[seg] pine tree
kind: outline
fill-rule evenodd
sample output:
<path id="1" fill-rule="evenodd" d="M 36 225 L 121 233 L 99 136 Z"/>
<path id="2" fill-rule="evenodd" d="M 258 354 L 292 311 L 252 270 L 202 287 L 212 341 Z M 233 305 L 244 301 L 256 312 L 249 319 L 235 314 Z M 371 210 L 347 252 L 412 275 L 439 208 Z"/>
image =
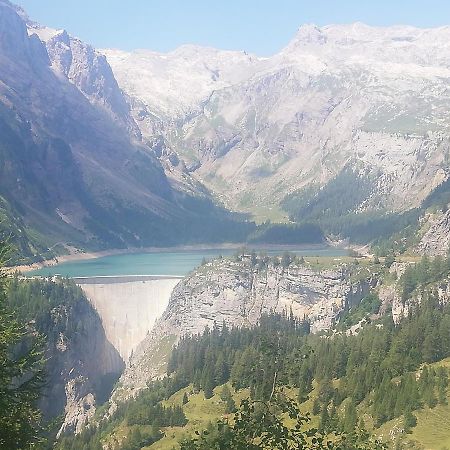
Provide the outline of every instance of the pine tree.
<path id="1" fill-rule="evenodd" d="M 320 401 L 316 398 L 315 397 L 313 404 L 312 410 L 312 414 L 317 415 L 321 412 L 321 410 Z"/>
<path id="2" fill-rule="evenodd" d="M 327 404 L 323 404 L 320 417 L 320 429 L 323 430 L 327 430 L 329 426 L 330 420 L 330 418 L 328 410 L 328 406 Z"/>
<path id="3" fill-rule="evenodd" d="M 449 383 L 448 374 L 447 370 L 443 367 L 439 367 L 437 370 L 437 382 L 438 396 L 438 400 L 441 405 L 446 405 L 447 403 L 447 390 Z"/>
<path id="4" fill-rule="evenodd" d="M 416 418 L 412 413 L 410 409 L 409 408 L 405 411 L 404 416 L 404 428 L 406 433 L 410 433 L 411 432 L 411 428 L 415 427 L 417 423 L 417 419 Z"/>
<path id="5" fill-rule="evenodd" d="M 298 386 L 299 384 L 298 399 L 301 402 L 307 401 L 308 395 L 312 390 L 313 373 L 307 362 L 304 362 L 300 368 L 299 375 L 299 379 Z"/>
<path id="6" fill-rule="evenodd" d="M 220 396 L 222 400 L 226 403 L 226 412 L 227 414 L 236 412 L 236 405 L 229 388 L 228 385 L 225 384 L 221 391 Z"/>
<path id="7" fill-rule="evenodd" d="M 215 385 L 220 385 L 227 381 L 229 376 L 229 372 L 228 367 L 225 360 L 223 352 L 220 352 L 217 358 L 215 366 L 214 377 Z"/>
<path id="8" fill-rule="evenodd" d="M 213 397 L 214 393 L 213 391 L 214 387 L 214 382 L 213 384 L 212 378 L 206 378 L 206 379 L 205 383 L 203 387 L 205 398 L 208 399 L 212 397 Z"/>
<path id="9" fill-rule="evenodd" d="M 327 376 L 319 382 L 319 398 L 322 403 L 328 403 L 332 398 L 334 394 L 334 390 L 331 379 L 329 376 Z"/>
<path id="10" fill-rule="evenodd" d="M 25 448 L 40 440 L 40 427 L 41 415 L 36 403 L 40 395 L 44 379 L 42 342 L 32 337 L 24 325 L 19 323 L 15 314 L 7 306 L 5 293 L 7 278 L 2 268 L 8 256 L 9 250 L 5 244 L 0 242 L 0 448 L 11 449 Z"/>
<path id="11" fill-rule="evenodd" d="M 344 426 L 344 430 L 347 432 L 352 432 L 354 429 L 357 423 L 357 412 L 355 404 L 352 398 L 350 400 L 346 407 L 345 411 Z"/>

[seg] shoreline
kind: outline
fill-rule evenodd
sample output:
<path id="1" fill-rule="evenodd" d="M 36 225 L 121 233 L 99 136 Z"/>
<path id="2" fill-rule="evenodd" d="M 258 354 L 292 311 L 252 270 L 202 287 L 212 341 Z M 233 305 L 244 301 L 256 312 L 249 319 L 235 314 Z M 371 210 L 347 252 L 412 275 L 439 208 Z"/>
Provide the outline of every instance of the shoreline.
<path id="1" fill-rule="evenodd" d="M 95 252 L 78 252 L 66 255 L 63 255 L 47 260 L 30 264 L 12 266 L 5 269 L 9 273 L 20 272 L 24 273 L 48 267 L 52 267 L 62 263 L 96 259 L 109 256 L 128 254 L 151 253 L 165 253 L 181 251 L 224 250 L 236 250 L 242 248 L 246 248 L 251 250 L 272 251 L 270 250 L 291 251 L 306 249 L 314 249 L 323 250 L 331 247 L 345 249 L 349 248 L 338 245 L 333 245 L 329 241 L 322 244 L 305 244 L 301 245 L 289 244 L 263 244 L 259 245 L 251 244 L 246 244 L 224 243 L 215 245 L 209 244 L 184 245 L 169 247 L 145 247 L 121 249 L 112 249 Z"/>

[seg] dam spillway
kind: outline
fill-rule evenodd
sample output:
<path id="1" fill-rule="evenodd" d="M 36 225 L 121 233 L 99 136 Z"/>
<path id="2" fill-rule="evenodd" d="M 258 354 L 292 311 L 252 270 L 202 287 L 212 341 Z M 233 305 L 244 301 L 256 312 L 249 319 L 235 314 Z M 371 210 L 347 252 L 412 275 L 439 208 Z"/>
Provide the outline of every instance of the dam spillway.
<path id="1" fill-rule="evenodd" d="M 75 283 L 79 285 L 99 314 L 108 339 L 117 350 L 126 363 L 133 351 L 151 330 L 155 322 L 163 313 L 169 301 L 173 288 L 184 277 L 168 276 L 114 276 L 80 277 L 72 278 Z"/>

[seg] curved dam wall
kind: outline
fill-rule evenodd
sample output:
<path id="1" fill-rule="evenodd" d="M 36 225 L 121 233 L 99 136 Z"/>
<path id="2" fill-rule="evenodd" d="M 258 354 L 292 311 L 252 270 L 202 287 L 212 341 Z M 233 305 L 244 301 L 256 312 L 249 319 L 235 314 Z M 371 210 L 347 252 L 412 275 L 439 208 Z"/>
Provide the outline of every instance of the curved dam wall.
<path id="1" fill-rule="evenodd" d="M 155 322 L 163 313 L 169 301 L 173 288 L 184 277 L 136 276 L 113 276 L 109 277 L 94 277 L 72 278 L 82 288 L 89 300 L 99 313 L 107 338 L 117 350 L 123 359 L 127 363 L 132 352 L 151 330 Z"/>

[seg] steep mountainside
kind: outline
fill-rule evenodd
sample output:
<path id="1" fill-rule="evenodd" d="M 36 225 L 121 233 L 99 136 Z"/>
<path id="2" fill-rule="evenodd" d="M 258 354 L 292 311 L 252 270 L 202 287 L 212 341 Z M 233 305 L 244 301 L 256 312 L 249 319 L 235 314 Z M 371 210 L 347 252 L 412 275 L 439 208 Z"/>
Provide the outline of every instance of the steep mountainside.
<path id="1" fill-rule="evenodd" d="M 146 382 L 164 370 L 166 358 L 172 343 L 182 336 L 200 333 L 207 327 L 221 326 L 224 321 L 228 326 L 245 327 L 256 325 L 262 314 L 274 312 L 292 314 L 301 320 L 306 318 L 310 321 L 313 332 L 331 329 L 338 321 L 343 311 L 358 304 L 362 299 L 377 282 L 376 272 L 364 267 L 338 264 L 334 269 L 315 267 L 309 263 L 293 262 L 288 267 L 266 260 L 260 261 L 255 266 L 245 257 L 243 261 L 217 260 L 202 266 L 175 286 L 166 310 L 151 332 L 135 351 L 125 372 L 121 379 L 118 395 L 130 396 L 135 389 L 140 389 L 145 386 Z"/>
<path id="2" fill-rule="evenodd" d="M 212 445 L 218 434 L 235 421 L 229 417 L 238 408 L 238 419 L 246 406 L 238 406 L 242 399 L 271 402 L 276 384 L 288 398 L 298 401 L 301 412 L 311 414 L 311 425 L 329 434 L 337 429 L 346 434 L 363 427 L 384 441 L 389 449 L 441 449 L 448 445 L 450 341 L 450 258 L 424 258 L 415 264 L 387 259 L 383 261 L 335 262 L 326 269 L 313 259 L 293 261 L 284 256 L 270 262 L 263 257 L 243 258 L 239 261 L 219 260 L 202 266 L 176 288 L 166 312 L 122 378 L 120 385 L 127 397 L 114 396 L 107 415 L 98 414 L 85 432 L 62 440 L 57 448 L 64 450 L 76 450 L 83 447 L 136 450 L 142 448 L 165 450 L 177 448 L 186 437 L 212 441 L 209 446 L 181 446 L 181 448 L 235 448 L 231 446 Z M 312 322 L 312 327 L 334 328 L 324 335 L 310 334 L 310 326 L 302 319 L 305 314 Z M 361 434 L 364 445 L 338 447 L 358 450 L 367 447 L 369 434 Z M 144 378 L 155 374 L 167 376 L 149 383 Z M 326 300 L 335 307 L 313 311 Z M 224 419 L 217 432 L 210 421 Z M 203 435 L 199 431 L 203 428 L 209 431 Z M 248 436 L 255 437 L 253 428 Z M 171 353 L 169 347 L 177 341 Z"/>
<path id="3" fill-rule="evenodd" d="M 357 23 L 352 25 L 336 25 L 319 28 L 311 25 L 302 26 L 293 40 L 279 53 L 269 58 L 260 58 L 240 52 L 226 52 L 187 45 L 167 54 L 143 51 L 128 53 L 111 50 L 104 51 L 121 86 L 131 97 L 133 115 L 144 134 L 161 132 L 191 170 L 231 207 L 261 213 L 261 206 L 278 206 L 289 193 L 313 198 L 317 191 L 346 170 L 352 173 L 345 186 L 349 191 L 358 178 L 364 182 L 364 193 L 345 206 L 349 211 L 376 210 L 402 211 L 419 205 L 429 192 L 446 178 L 449 146 L 448 113 L 449 96 L 447 87 L 450 74 L 449 28 L 419 29 L 408 27 L 376 28 Z M 267 208 L 261 215 L 271 216 Z"/>
<path id="4" fill-rule="evenodd" d="M 97 406 L 107 400 L 113 385 L 124 369 L 124 363 L 118 352 L 108 340 L 98 314 L 77 286 L 67 281 L 49 281 L 12 279 L 7 291 L 9 303 L 20 315 L 20 319 L 45 337 L 46 382 L 40 406 L 46 420 L 62 418 L 60 432 L 79 432 L 95 411 Z"/>
<path id="5" fill-rule="evenodd" d="M 0 193 L 6 217 L 14 225 L 16 242 L 26 238 L 32 244 L 37 231 L 46 236 L 37 249 L 29 245 L 28 254 L 44 250 L 57 242 L 72 243 L 93 248 L 168 244 L 210 237 L 202 230 L 196 230 L 199 224 L 226 218 L 226 214 L 214 206 L 206 189 L 191 178 L 182 165 L 167 149 L 163 141 L 154 140 L 150 146 L 142 140 L 140 132 L 130 113 L 128 104 L 105 58 L 88 45 L 62 31 L 48 29 L 29 21 L 23 12 L 4 0 L 0 0 L 1 37 L 0 42 L 0 126 L 2 138 L 0 144 Z M 199 213 L 205 217 L 200 222 Z M 180 224 L 182 217 L 186 223 Z"/>

